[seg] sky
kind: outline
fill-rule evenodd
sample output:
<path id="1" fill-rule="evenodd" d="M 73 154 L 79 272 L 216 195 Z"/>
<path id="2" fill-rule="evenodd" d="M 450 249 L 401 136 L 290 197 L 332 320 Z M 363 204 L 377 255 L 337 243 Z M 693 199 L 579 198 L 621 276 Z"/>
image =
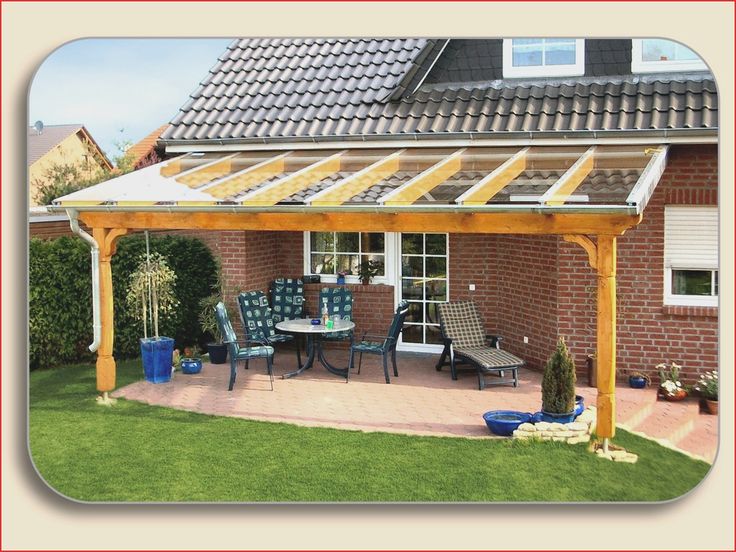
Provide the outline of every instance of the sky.
<path id="1" fill-rule="evenodd" d="M 84 39 L 64 44 L 49 55 L 38 68 L 30 87 L 28 123 L 32 125 L 39 120 L 46 125 L 82 123 L 110 159 L 120 154 L 117 144 L 128 142 L 135 143 L 173 118 L 232 39 L 107 39 Z"/>

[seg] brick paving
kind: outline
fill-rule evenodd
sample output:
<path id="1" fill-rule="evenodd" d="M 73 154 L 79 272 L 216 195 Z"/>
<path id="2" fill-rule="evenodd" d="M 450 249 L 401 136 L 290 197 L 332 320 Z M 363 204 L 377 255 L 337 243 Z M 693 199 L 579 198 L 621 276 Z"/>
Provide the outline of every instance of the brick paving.
<path id="1" fill-rule="evenodd" d="M 156 384 L 140 381 L 117 390 L 113 395 L 150 404 L 209 414 L 310 426 L 423 435 L 456 436 L 472 438 L 492 438 L 480 416 L 487 410 L 509 409 L 530 412 L 538 411 L 541 403 L 541 373 L 526 369 L 519 370 L 519 387 L 493 386 L 479 392 L 475 372 L 460 372 L 458 381 L 451 381 L 448 366 L 438 373 L 434 367 L 437 356 L 408 353 L 398 354 L 399 378 L 391 376 L 391 385 L 385 385 L 380 358 L 366 355 L 360 374 L 353 372 L 349 382 L 328 372 L 317 362 L 313 368 L 294 378 L 283 380 L 280 375 L 295 368 L 295 356 L 288 350 L 276 354 L 274 392 L 270 388 L 264 361 L 253 361 L 247 371 L 240 364 L 234 390 L 228 393 L 229 363 L 224 365 L 205 364 L 200 374 L 188 375 L 177 372 L 168 384 Z M 617 388 L 617 416 L 621 426 L 708 461 L 713 461 L 717 447 L 718 417 L 698 413 L 697 401 L 690 399 L 680 403 L 657 401 L 654 389 L 636 390 L 621 386 Z M 579 381 L 577 392 L 584 397 L 586 404 L 595 404 L 596 390 Z M 326 352 L 330 361 L 339 366 L 347 365 L 347 352 L 333 349 Z"/>

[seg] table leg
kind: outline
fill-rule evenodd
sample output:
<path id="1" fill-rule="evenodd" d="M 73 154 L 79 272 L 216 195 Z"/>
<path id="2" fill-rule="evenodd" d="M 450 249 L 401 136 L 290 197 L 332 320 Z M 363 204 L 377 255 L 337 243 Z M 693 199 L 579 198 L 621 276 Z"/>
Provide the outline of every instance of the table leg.
<path id="1" fill-rule="evenodd" d="M 318 358 L 321 364 L 330 372 L 336 375 L 347 378 L 348 376 L 348 368 L 343 369 L 337 368 L 328 362 L 324 354 L 321 340 L 317 340 L 315 345 L 318 349 Z"/>
<path id="2" fill-rule="evenodd" d="M 307 358 L 302 366 L 300 366 L 297 370 L 283 374 L 281 379 L 287 379 L 298 375 L 312 367 L 315 357 L 315 348 L 316 346 L 312 335 L 308 334 L 306 335 L 307 342 Z"/>

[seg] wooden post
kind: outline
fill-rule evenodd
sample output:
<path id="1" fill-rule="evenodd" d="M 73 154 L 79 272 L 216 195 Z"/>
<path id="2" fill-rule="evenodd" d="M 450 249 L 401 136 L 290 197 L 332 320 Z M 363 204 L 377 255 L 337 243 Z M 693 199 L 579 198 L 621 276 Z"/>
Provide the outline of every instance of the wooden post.
<path id="1" fill-rule="evenodd" d="M 96 385 L 98 391 L 106 393 L 115 389 L 116 377 L 116 364 L 113 356 L 114 324 L 113 286 L 110 261 L 115 252 L 117 239 L 128 232 L 124 229 L 92 228 L 92 234 L 99 247 L 100 306 L 101 339 L 97 353 L 96 372 Z"/>
<path id="2" fill-rule="evenodd" d="M 608 235 L 599 235 L 597 242 L 597 352 L 597 424 L 596 433 L 598 437 L 606 439 L 614 437 L 615 433 L 616 334 L 616 237 Z"/>

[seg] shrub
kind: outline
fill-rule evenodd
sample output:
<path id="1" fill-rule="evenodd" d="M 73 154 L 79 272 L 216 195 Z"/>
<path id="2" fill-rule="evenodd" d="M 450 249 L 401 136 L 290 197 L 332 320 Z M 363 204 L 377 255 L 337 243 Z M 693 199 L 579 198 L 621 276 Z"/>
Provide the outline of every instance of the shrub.
<path id="1" fill-rule="evenodd" d="M 546 364 L 542 382 L 542 409 L 547 412 L 561 414 L 572 412 L 575 408 L 575 392 L 576 372 L 573 360 L 566 346 L 564 339 L 560 338 L 555 351 Z"/>
<path id="2" fill-rule="evenodd" d="M 54 240 L 31 239 L 29 249 L 29 357 L 31 368 L 92 359 L 87 347 L 92 340 L 92 313 L 90 259 L 89 246 L 78 238 L 61 237 Z M 200 239 L 178 236 L 151 236 L 151 251 L 161 253 L 177 276 L 174 294 L 179 305 L 172 314 L 161 321 L 161 335 L 173 337 L 179 346 L 203 345 L 205 340 L 198 323 L 199 301 L 210 294 L 216 277 L 216 264 L 211 252 Z M 141 323 L 136 320 L 125 299 L 127 285 L 140 257 L 145 251 L 145 241 L 142 235 L 138 234 L 119 239 L 116 255 L 112 259 L 115 317 L 115 337 L 114 354 L 121 359 L 139 356 L 139 339 L 142 335 Z"/>

